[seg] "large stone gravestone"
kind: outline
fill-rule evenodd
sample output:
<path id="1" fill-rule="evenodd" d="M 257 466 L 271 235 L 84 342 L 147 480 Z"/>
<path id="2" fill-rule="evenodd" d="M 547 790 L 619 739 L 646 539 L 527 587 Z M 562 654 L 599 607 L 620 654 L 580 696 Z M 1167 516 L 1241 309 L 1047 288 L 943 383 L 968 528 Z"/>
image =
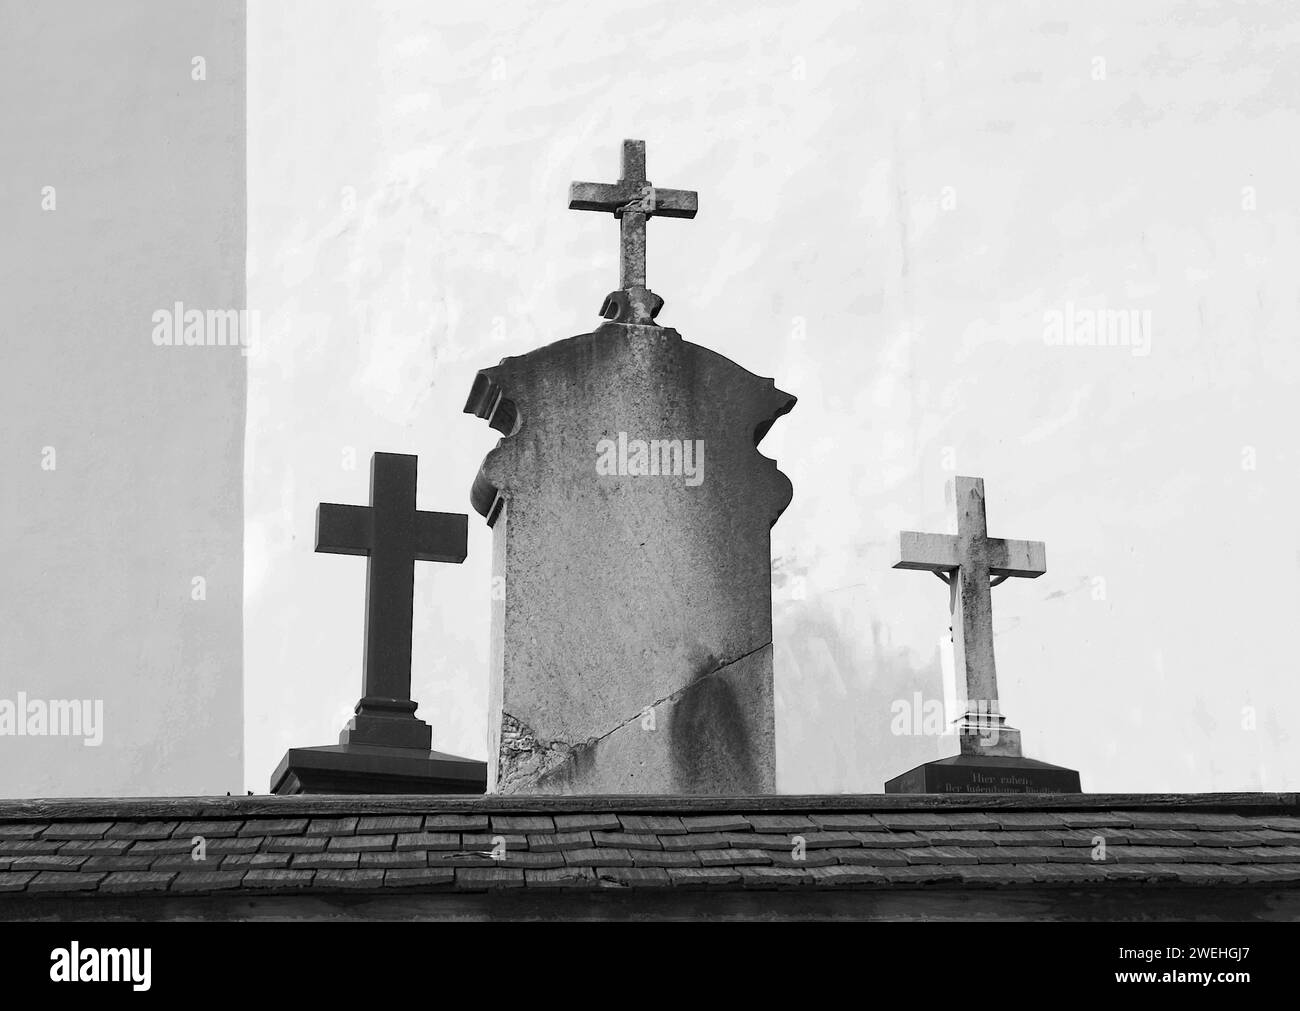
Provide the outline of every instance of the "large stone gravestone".
<path id="1" fill-rule="evenodd" d="M 471 502 L 493 528 L 495 580 L 491 651 L 489 789 L 503 793 L 766 793 L 776 790 L 769 529 L 792 499 L 791 482 L 756 447 L 774 421 L 793 407 L 795 399 L 741 366 L 653 321 L 663 301 L 645 287 L 645 222 L 652 215 L 694 217 L 695 193 L 659 190 L 645 180 L 643 143 L 625 141 L 623 178 L 614 184 L 574 183 L 570 207 L 611 212 L 621 222 L 621 286 L 604 300 L 604 323 L 591 332 L 561 340 L 477 373 L 466 407 L 505 436 L 482 463 Z"/>

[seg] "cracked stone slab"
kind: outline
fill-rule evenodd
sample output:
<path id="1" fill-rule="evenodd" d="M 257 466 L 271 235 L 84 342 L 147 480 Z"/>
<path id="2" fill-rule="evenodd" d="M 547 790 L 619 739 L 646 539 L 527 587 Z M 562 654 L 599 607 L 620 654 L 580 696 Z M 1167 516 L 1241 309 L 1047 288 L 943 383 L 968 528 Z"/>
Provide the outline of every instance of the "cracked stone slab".
<path id="1" fill-rule="evenodd" d="M 557 342 L 478 373 L 466 407 L 505 436 L 485 459 L 472 489 L 472 503 L 493 528 L 494 578 L 491 654 L 489 791 L 506 794 L 759 794 L 775 792 L 770 529 L 792 498 L 791 483 L 757 447 L 772 424 L 794 406 L 794 398 L 730 360 L 657 325 L 607 323 L 590 333 Z"/>

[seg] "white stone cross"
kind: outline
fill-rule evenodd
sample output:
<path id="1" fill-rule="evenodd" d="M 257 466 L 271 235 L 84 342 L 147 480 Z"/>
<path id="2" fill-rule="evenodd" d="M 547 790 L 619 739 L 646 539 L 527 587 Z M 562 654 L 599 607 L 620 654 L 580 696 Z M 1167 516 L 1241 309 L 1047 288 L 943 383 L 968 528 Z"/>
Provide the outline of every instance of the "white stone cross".
<path id="1" fill-rule="evenodd" d="M 999 709 L 992 625 L 991 588 L 1010 577 L 1036 578 L 1046 572 L 1044 542 L 988 538 L 983 479 L 957 476 L 955 485 L 959 532 L 955 535 L 903 531 L 900 536 L 900 559 L 893 568 L 932 571 L 950 586 L 950 603 L 956 668 L 965 675 L 966 710 L 958 722 L 962 753 L 1020 755 L 1019 732 L 1005 726 Z"/>
<path id="2" fill-rule="evenodd" d="M 646 286 L 646 221 L 650 216 L 694 218 L 698 208 L 697 192 L 654 187 L 646 178 L 646 161 L 644 140 L 624 140 L 621 178 L 614 184 L 575 182 L 571 183 L 569 209 L 610 212 L 621 220 L 620 289 Z"/>

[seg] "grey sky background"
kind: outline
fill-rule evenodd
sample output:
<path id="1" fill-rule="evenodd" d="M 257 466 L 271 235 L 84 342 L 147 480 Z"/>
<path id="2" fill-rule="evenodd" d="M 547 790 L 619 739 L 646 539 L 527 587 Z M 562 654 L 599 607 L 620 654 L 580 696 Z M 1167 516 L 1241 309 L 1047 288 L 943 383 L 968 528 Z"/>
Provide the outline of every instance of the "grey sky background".
<path id="1" fill-rule="evenodd" d="M 1293 12 L 1264 6 L 1072 4 L 619 3 L 602 4 L 251 4 L 249 19 L 249 302 L 263 313 L 264 351 L 250 360 L 247 478 L 247 777 L 259 791 L 286 747 L 333 742 L 359 690 L 364 561 L 311 553 L 316 502 L 364 502 L 372 450 L 419 453 L 421 508 L 467 510 L 470 481 L 496 434 L 460 411 L 477 368 L 590 328 L 617 275 L 614 220 L 565 209 L 571 179 L 614 180 L 622 137 L 645 138 L 652 181 L 700 191 L 699 218 L 649 223 L 649 284 L 668 301 L 659 319 L 799 396 L 762 445 L 794 482 L 795 501 L 774 529 L 779 786 L 785 791 L 878 791 L 884 779 L 953 749 L 952 742 L 890 733 L 894 701 L 943 697 L 939 642 L 948 625 L 946 589 L 928 574 L 890 570 L 898 529 L 953 530 L 945 486 L 957 472 L 986 478 L 991 534 L 1046 540 L 1049 573 L 995 590 L 997 651 L 1005 711 L 1033 757 L 1081 769 L 1085 790 L 1295 789 L 1300 748 L 1292 725 L 1300 696 L 1288 641 L 1298 603 L 1295 456 L 1298 71 L 1283 58 L 1300 34 Z M 490 532 L 474 515 L 466 564 L 418 566 L 414 688 L 440 749 L 485 756 Z M 1045 321 L 1070 306 L 1151 314 L 1149 355 L 1128 347 L 1050 347 Z"/>

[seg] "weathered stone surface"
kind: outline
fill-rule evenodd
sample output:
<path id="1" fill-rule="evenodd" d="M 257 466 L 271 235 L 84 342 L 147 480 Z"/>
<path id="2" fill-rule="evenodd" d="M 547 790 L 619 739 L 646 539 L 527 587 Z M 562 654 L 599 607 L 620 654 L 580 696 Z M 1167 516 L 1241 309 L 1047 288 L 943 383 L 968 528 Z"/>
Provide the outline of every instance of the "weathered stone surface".
<path id="1" fill-rule="evenodd" d="M 698 196 L 695 192 L 654 187 L 646 177 L 645 141 L 628 139 L 623 142 L 622 175 L 616 184 L 577 182 L 571 183 L 569 209 L 610 212 L 620 222 L 620 288 L 610 295 L 601 310 L 604 317 L 621 321 L 648 322 L 654 319 L 663 301 L 646 289 L 646 220 L 653 216 L 694 218 L 698 207 Z"/>
<path id="2" fill-rule="evenodd" d="M 467 407 L 506 436 L 488 456 L 474 485 L 473 504 L 494 528 L 494 574 L 503 590 L 493 608 L 489 789 L 504 793 L 762 793 L 775 791 L 771 632 L 770 528 L 792 498 L 791 484 L 756 447 L 772 423 L 794 405 L 794 398 L 736 364 L 661 327 L 607 323 L 592 333 L 557 342 L 478 373 Z"/>
<path id="3" fill-rule="evenodd" d="M 904 531 L 900 536 L 898 568 L 933 572 L 948 584 L 955 663 L 964 698 L 958 701 L 962 711 L 954 722 L 961 750 L 958 756 L 924 764 L 885 782 L 885 793 L 1065 793 L 1081 791 L 1078 772 L 1023 757 L 1020 731 L 1008 725 L 1000 709 L 994 649 L 991 588 L 1010 577 L 1035 578 L 1047 572 L 1044 543 L 988 537 L 983 479 L 959 476 L 953 485 L 959 530 L 956 535 Z"/>
<path id="4" fill-rule="evenodd" d="M 762 793 L 775 791 L 774 720 L 772 694 L 770 529 L 793 495 L 790 483 L 756 447 L 773 422 L 793 407 L 794 398 L 730 361 L 653 322 L 664 301 L 645 287 L 645 220 L 650 216 L 694 217 L 698 204 L 695 192 L 657 189 L 646 178 L 644 141 L 624 141 L 622 175 L 616 184 L 573 183 L 570 208 L 609 212 L 621 221 L 620 288 L 606 298 L 599 329 L 504 361 L 477 374 L 466 407 L 505 436 L 484 462 L 473 488 L 472 503 L 494 529 L 494 590 L 493 601 L 489 790 L 502 793 Z"/>
<path id="5" fill-rule="evenodd" d="M 932 793 L 941 794 L 964 793 L 1030 793 L 1055 794 L 1080 792 L 1080 778 L 1077 771 L 1019 756 L 992 754 L 982 755 L 964 754 L 928 762 L 885 782 L 885 793 Z M 1004 728 L 998 732 L 999 747 L 1010 747 L 1009 741 L 1015 740 L 1015 750 L 1019 750 L 1019 730 L 1009 736 Z M 980 735 L 962 733 L 962 741 L 978 742 Z M 971 747 L 979 747 L 979 743 L 971 743 Z"/>
<path id="6" fill-rule="evenodd" d="M 949 585 L 955 661 L 965 694 L 964 709 L 957 724 L 962 755 L 1020 757 L 1020 732 L 1006 724 L 999 705 L 993 638 L 991 586 L 1010 577 L 1036 578 L 1046 572 L 1045 547 L 1042 542 L 1017 541 L 988 537 L 983 479 L 958 476 L 954 486 L 958 524 L 958 535 L 904 531 L 900 536 L 899 560 L 893 567 L 934 572 Z"/>

